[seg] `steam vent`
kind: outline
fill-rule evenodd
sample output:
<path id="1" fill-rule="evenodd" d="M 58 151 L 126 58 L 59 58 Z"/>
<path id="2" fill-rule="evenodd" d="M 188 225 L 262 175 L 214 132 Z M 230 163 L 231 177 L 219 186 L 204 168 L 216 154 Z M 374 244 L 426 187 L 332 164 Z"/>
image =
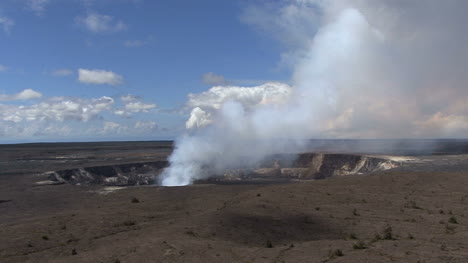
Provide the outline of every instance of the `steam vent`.
<path id="1" fill-rule="evenodd" d="M 304 153 L 300 154 L 280 154 L 269 156 L 255 167 L 228 170 L 218 174 L 211 174 L 208 179 L 196 181 L 195 183 L 238 183 L 261 182 L 285 182 L 299 180 L 311 180 L 322 179 L 334 176 L 344 176 L 360 174 L 366 174 L 398 167 L 401 163 L 382 157 L 374 157 L 361 155 L 341 154 Z M 75 185 L 133 186 L 140 185 L 151 185 L 158 182 L 158 177 L 164 168 L 168 166 L 168 161 L 136 163 L 102 166 L 84 167 L 55 171 L 46 173 L 51 183 L 67 183 Z"/>

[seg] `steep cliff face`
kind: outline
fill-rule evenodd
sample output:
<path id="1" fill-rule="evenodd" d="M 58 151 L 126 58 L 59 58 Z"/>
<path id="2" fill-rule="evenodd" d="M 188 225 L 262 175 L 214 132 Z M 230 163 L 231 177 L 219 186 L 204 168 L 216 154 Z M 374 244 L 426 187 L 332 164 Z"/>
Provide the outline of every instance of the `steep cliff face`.
<path id="1" fill-rule="evenodd" d="M 211 175 L 208 179 L 195 182 L 196 183 L 211 182 L 225 182 L 265 180 L 278 181 L 305 180 L 322 179 L 333 176 L 341 176 L 370 173 L 393 168 L 400 165 L 399 163 L 385 158 L 345 154 L 302 153 L 304 154 L 280 154 L 272 155 L 266 158 L 255 167 L 227 170 L 223 173 Z M 167 161 L 136 163 L 102 166 L 82 167 L 71 169 L 48 172 L 48 179 L 52 182 L 79 185 L 129 186 L 142 185 L 150 185 L 158 182 L 157 178 L 164 168 L 169 165 Z"/>
<path id="2" fill-rule="evenodd" d="M 117 186 L 150 185 L 154 183 L 157 176 L 161 172 L 163 168 L 167 167 L 168 163 L 167 161 L 160 161 L 156 162 L 135 163 L 103 166 L 85 167 L 49 172 L 48 173 L 48 179 L 52 181 L 68 183 L 76 185 L 94 185 Z"/>
<path id="3" fill-rule="evenodd" d="M 322 179 L 333 176 L 340 176 L 371 173 L 378 171 L 390 169 L 400 166 L 400 163 L 384 158 L 345 154 L 304 153 L 299 155 L 285 154 L 272 155 L 260 163 L 258 167 L 250 169 L 228 170 L 225 174 L 214 176 L 212 180 L 234 180 L 273 179 L 296 180 L 301 180 Z"/>

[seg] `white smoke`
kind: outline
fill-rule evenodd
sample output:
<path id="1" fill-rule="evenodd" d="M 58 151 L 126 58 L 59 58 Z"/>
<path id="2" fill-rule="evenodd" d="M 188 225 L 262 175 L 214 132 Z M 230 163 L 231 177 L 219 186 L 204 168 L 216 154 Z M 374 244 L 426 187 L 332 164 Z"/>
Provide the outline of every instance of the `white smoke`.
<path id="1" fill-rule="evenodd" d="M 324 1 L 290 0 L 274 7 L 268 5 L 269 13 L 257 6 L 248 9 L 244 17 L 245 21 L 254 24 L 267 32 L 279 27 L 292 41 L 285 41 L 292 49 L 282 55 L 283 59 L 293 65 L 292 87 L 279 83 L 264 84 L 270 88 L 215 87 L 204 93 L 189 96 L 188 106 L 194 108 L 186 126 L 193 130 L 177 141 L 175 150 L 170 158 L 171 166 L 162 173 L 162 185 L 187 185 L 198 179 L 205 178 L 229 168 L 252 164 L 268 154 L 283 151 L 285 146 L 280 139 L 288 139 L 287 143 L 300 149 L 302 139 L 315 138 L 393 138 L 430 137 L 466 137 L 468 130 L 466 102 L 468 98 L 467 76 L 463 69 L 467 67 L 468 49 L 465 25 L 468 20 L 461 10 L 468 6 L 464 1 L 455 1 L 448 3 L 440 1 Z M 311 19 L 305 19 L 309 13 Z"/>

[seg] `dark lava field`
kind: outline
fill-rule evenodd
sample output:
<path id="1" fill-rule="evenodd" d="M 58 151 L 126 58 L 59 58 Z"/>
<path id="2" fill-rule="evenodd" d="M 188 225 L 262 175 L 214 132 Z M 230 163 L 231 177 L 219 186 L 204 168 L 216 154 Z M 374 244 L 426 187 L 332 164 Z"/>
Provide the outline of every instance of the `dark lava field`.
<path id="1" fill-rule="evenodd" d="M 316 140 L 310 142 L 310 151 L 294 154 L 279 153 L 269 156 L 255 167 L 230 170 L 189 186 L 179 187 L 158 187 L 158 175 L 168 164 L 167 159 L 173 149 L 173 142 L 40 143 L 34 144 L 0 145 L 0 262 L 264 262 L 468 262 L 468 140 L 410 140 L 396 141 Z"/>

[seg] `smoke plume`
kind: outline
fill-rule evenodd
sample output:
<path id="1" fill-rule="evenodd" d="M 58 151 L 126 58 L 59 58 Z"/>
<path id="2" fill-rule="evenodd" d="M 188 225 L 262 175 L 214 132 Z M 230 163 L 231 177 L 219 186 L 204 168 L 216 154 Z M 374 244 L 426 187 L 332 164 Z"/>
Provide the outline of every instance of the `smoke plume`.
<path id="1" fill-rule="evenodd" d="M 310 138 L 409 138 L 466 137 L 468 130 L 468 110 L 467 65 L 468 61 L 467 28 L 468 18 L 464 13 L 468 5 L 466 1 L 332 1 L 307 0 L 290 0 L 264 6 L 249 6 L 241 17 L 242 21 L 281 41 L 287 50 L 282 55 L 282 64 L 292 67 L 291 85 L 280 83 L 269 83 L 256 87 L 215 87 L 201 94 L 191 94 L 187 105 L 193 109 L 186 126 L 191 130 L 176 142 L 176 148 L 170 159 L 171 166 L 163 172 L 161 184 L 169 186 L 190 184 L 195 180 L 208 177 L 229 168 L 247 166 L 274 152 L 283 152 L 286 146 L 298 150 L 303 146 L 303 140 Z"/>

